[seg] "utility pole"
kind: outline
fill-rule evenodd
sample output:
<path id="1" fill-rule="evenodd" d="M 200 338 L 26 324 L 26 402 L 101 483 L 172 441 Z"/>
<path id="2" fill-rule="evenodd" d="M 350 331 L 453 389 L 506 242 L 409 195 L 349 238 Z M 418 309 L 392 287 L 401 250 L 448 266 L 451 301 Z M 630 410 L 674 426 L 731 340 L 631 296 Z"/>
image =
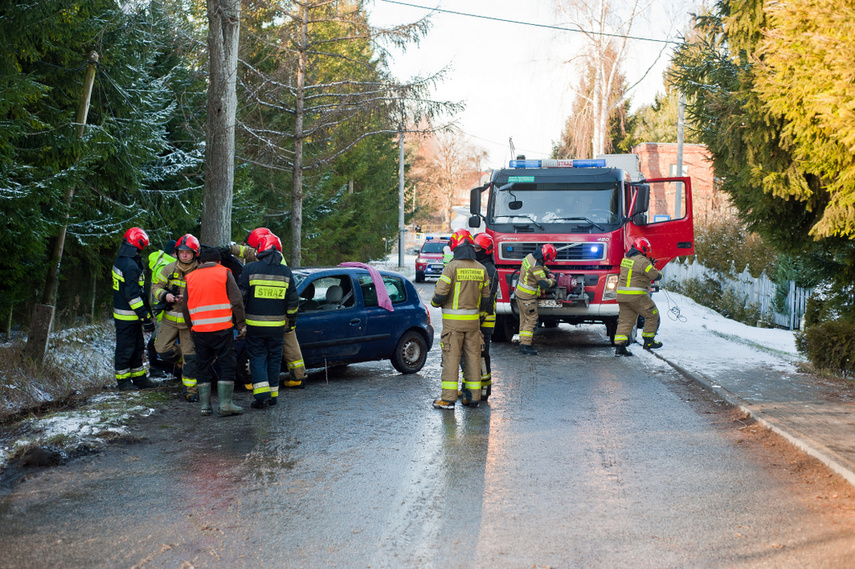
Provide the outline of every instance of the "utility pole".
<path id="1" fill-rule="evenodd" d="M 59 269 L 61 264 L 71 207 L 75 189 L 72 185 L 67 190 L 65 195 L 66 219 L 57 236 L 55 241 L 41 304 L 34 307 L 26 349 L 27 354 L 35 361 L 41 363 L 46 353 L 48 341 L 50 335 L 55 308 L 55 300 Z M 93 50 L 89 55 L 84 78 L 84 86 L 76 118 L 77 134 L 80 139 L 84 136 L 95 75 L 99 59 L 98 53 Z"/>
<path id="2" fill-rule="evenodd" d="M 685 95 L 681 93 L 678 105 L 677 142 L 677 166 L 676 164 L 677 171 L 676 176 L 683 177 L 683 155 L 684 133 L 684 121 Z M 678 183 L 675 189 L 675 208 L 674 219 L 681 219 L 682 201 L 682 183 Z"/>
<path id="3" fill-rule="evenodd" d="M 404 202 L 404 132 L 403 115 L 399 127 L 399 218 L 398 260 L 398 268 L 404 267 L 404 245 L 405 225 Z"/>

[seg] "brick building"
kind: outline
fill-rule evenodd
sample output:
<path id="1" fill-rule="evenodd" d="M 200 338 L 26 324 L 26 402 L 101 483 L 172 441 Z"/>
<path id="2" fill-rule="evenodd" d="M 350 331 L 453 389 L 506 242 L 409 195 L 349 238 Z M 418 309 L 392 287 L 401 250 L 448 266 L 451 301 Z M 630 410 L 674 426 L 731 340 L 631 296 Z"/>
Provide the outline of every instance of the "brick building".
<path id="1" fill-rule="evenodd" d="M 733 211 L 729 204 L 728 196 L 720 191 L 715 178 L 710 154 L 703 144 L 683 144 L 683 175 L 692 178 L 693 211 L 696 221 L 703 223 L 710 217 L 719 217 L 732 215 Z M 655 143 L 650 142 L 638 144 L 631 152 L 638 155 L 642 174 L 645 179 L 677 176 L 677 143 Z"/>

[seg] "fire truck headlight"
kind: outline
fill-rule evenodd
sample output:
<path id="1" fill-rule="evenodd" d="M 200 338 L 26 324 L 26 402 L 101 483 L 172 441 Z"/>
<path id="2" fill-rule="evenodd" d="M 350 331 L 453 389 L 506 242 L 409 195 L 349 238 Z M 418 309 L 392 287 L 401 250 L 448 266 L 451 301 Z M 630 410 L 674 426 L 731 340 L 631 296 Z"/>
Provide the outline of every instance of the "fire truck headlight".
<path id="1" fill-rule="evenodd" d="M 611 274 L 607 276 L 605 287 L 603 294 L 603 300 L 616 300 L 617 297 L 616 294 L 619 275 Z"/>

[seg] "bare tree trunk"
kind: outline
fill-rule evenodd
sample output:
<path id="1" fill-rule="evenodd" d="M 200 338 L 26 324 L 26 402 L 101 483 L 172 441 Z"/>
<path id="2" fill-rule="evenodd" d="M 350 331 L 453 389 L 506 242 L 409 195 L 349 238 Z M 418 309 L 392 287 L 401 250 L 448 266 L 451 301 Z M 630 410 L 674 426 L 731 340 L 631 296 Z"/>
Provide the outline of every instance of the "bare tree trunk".
<path id="1" fill-rule="evenodd" d="M 236 86 L 237 63 L 240 26 L 240 0 L 207 0 L 209 26 L 208 39 L 209 63 L 209 76 L 207 120 L 205 192 L 201 223 L 201 242 L 213 246 L 226 244 L 231 238 L 231 214 L 233 199 L 236 109 L 237 105 Z"/>
<path id="2" fill-rule="evenodd" d="M 43 290 L 42 304 L 51 305 L 55 304 L 56 291 L 58 282 L 58 275 L 63 254 L 67 231 L 68 213 L 66 213 L 66 223 L 61 226 L 59 233 L 55 240 L 44 291 Z M 84 86 L 76 117 L 77 132 L 79 139 L 84 137 L 90 102 L 99 56 L 97 52 L 93 51 L 89 55 L 87 66 L 84 77 Z M 74 186 L 70 186 L 67 190 L 65 197 L 65 203 L 70 209 L 75 190 Z"/>
<path id="3" fill-rule="evenodd" d="M 304 89 L 307 60 L 308 26 L 309 9 L 308 5 L 301 5 L 301 12 L 302 18 L 296 76 L 294 146 L 294 163 L 292 173 L 292 201 L 290 265 L 298 268 L 301 264 L 302 207 L 303 197 L 303 144 L 304 140 L 303 129 L 305 96 Z"/>

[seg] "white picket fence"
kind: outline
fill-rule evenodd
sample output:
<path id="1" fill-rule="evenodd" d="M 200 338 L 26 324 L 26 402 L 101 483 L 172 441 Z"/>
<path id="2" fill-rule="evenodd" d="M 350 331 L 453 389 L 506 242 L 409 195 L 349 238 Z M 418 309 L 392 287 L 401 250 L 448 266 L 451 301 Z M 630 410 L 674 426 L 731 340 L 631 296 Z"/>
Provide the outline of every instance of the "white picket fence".
<path id="1" fill-rule="evenodd" d="M 759 278 L 753 278 L 746 269 L 734 280 L 708 270 L 698 263 L 672 261 L 663 270 L 662 284 L 666 289 L 668 281 L 678 283 L 688 279 L 709 277 L 721 280 L 724 287 L 728 288 L 746 299 L 746 305 L 755 304 L 759 306 L 762 314 L 772 320 L 774 324 L 792 330 L 800 328 L 801 319 L 805 312 L 806 303 L 812 289 L 798 288 L 792 280 L 789 284 L 789 292 L 786 299 L 787 314 L 777 313 L 773 308 L 773 301 L 776 289 L 776 284 L 763 273 Z"/>

